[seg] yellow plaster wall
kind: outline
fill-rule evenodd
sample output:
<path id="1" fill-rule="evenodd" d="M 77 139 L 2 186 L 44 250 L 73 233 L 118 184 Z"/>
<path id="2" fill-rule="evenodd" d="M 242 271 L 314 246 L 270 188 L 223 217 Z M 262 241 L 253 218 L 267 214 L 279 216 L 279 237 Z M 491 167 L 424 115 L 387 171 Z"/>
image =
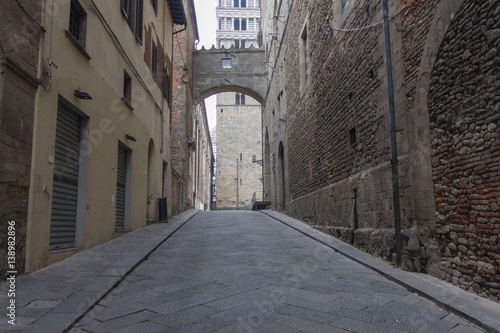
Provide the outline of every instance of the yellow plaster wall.
<path id="1" fill-rule="evenodd" d="M 130 230 L 146 226 L 147 195 L 162 196 L 162 164 L 164 159 L 170 166 L 169 145 L 169 110 L 144 61 L 144 45 L 137 44 L 134 36 L 120 13 L 119 1 L 96 1 L 97 8 L 113 31 L 119 42 L 118 46 L 96 13 L 96 9 L 82 1 L 81 4 L 87 12 L 87 35 L 85 48 L 91 59 L 87 60 L 64 33 L 69 23 L 69 2 L 60 4 L 55 13 L 52 34 L 52 81 L 49 86 L 48 76 L 44 78 L 45 85 L 38 90 L 36 105 L 28 219 L 26 272 L 30 272 L 75 253 L 83 249 L 92 247 L 114 238 L 116 183 L 116 170 L 118 142 L 124 142 L 132 151 L 132 180 L 130 222 Z M 53 176 L 54 165 L 49 163 L 49 156 L 54 156 L 57 108 L 60 97 L 64 98 L 89 118 L 89 147 L 87 177 L 86 207 L 83 248 L 49 252 Z M 154 24 L 163 28 L 162 11 L 167 8 L 168 19 L 165 25 L 165 39 L 169 41 L 163 45 L 170 58 L 172 53 L 172 26 L 166 2 L 161 1 L 157 19 L 149 2 L 144 0 L 144 25 L 154 20 Z M 151 138 L 154 142 L 155 158 L 152 193 L 147 193 L 148 171 L 148 145 Z M 50 12 L 44 14 L 44 25 L 47 30 L 42 47 L 43 67 L 47 66 L 50 52 Z M 133 111 L 122 101 L 124 69 L 132 77 L 132 97 Z M 93 100 L 79 100 L 73 95 L 76 89 L 89 93 Z M 125 133 L 134 136 L 138 142 L 126 141 Z M 160 153 L 162 132 L 161 127 L 162 121 L 164 153 Z M 160 113 L 162 105 L 164 114 Z M 45 185 L 48 191 L 43 191 Z"/>

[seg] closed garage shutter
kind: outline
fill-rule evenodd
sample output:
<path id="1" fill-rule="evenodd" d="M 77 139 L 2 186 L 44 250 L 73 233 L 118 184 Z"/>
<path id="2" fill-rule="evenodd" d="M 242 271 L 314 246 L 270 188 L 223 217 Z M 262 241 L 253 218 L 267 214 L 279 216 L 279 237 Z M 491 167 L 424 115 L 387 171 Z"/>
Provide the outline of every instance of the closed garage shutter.
<path id="1" fill-rule="evenodd" d="M 52 205 L 50 236 L 50 250 L 56 250 L 60 249 L 71 248 L 75 246 L 75 237 L 77 206 L 79 159 L 80 131 L 81 118 L 73 112 L 60 104 L 58 108 L 56 134 L 53 186 Z"/>
<path id="2" fill-rule="evenodd" d="M 125 230 L 125 208 L 126 188 L 127 150 L 120 142 L 118 148 L 117 178 L 116 199 L 116 209 L 115 226 L 115 230 Z"/>

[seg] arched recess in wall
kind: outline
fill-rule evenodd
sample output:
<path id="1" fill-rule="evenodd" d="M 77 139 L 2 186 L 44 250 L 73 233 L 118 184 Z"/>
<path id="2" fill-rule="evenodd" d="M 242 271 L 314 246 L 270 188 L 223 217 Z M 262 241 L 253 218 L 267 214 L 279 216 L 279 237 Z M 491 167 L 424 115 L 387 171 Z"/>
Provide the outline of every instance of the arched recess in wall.
<path id="1" fill-rule="evenodd" d="M 148 147 L 148 158 L 147 181 L 147 214 L 146 219 L 152 221 L 150 220 L 156 221 L 156 214 L 155 191 L 155 174 L 156 156 L 155 147 L 153 139 L 150 139 Z"/>
<path id="2" fill-rule="evenodd" d="M 263 201 L 267 201 L 271 200 L 272 196 L 271 175 L 271 159 L 270 144 L 268 128 L 266 127 L 265 135 L 264 154 L 264 187 L 265 189 Z"/>
<path id="3" fill-rule="evenodd" d="M 278 171 L 279 175 L 278 179 L 279 185 L 276 191 L 279 191 L 281 195 L 280 196 L 281 209 L 284 211 L 286 210 L 286 192 L 285 171 L 285 159 L 284 146 L 282 142 L 280 140 L 278 151 L 278 155 L 279 167 Z"/>
<path id="4" fill-rule="evenodd" d="M 491 230 L 495 229 L 497 213 L 499 209 L 498 179 L 500 175 L 497 162 L 493 156 L 498 153 L 498 141 L 500 137 L 500 113 L 498 101 L 495 97 L 500 81 L 498 74 L 498 62 L 494 59 L 500 46 L 500 37 L 498 33 L 500 13 L 490 10 L 488 1 L 480 4 L 471 0 L 466 0 L 451 24 L 443 40 L 431 76 L 427 102 L 430 120 L 432 171 L 437 216 L 436 231 L 442 250 L 442 263 L 449 262 L 459 256 L 462 262 L 477 261 L 475 265 L 468 266 L 467 277 L 471 280 L 483 282 L 474 286 L 466 285 L 446 274 L 446 279 L 454 284 L 463 286 L 476 293 L 498 300 L 497 290 L 487 284 L 493 283 L 500 272 L 495 260 L 500 252 L 498 240 L 492 242 Z M 456 236 L 457 232 L 462 235 L 458 242 Z"/>
<path id="5" fill-rule="evenodd" d="M 431 163 L 429 152 L 431 144 L 429 129 L 428 105 L 427 101 L 429 89 L 431 82 L 432 71 L 435 65 L 442 42 L 452 22 L 465 0 L 454 0 L 452 1 L 443 1 L 437 2 L 434 11 L 434 15 L 429 27 L 422 54 L 420 63 L 418 67 L 420 72 L 418 76 L 415 91 L 414 101 L 415 105 L 414 109 L 410 111 L 410 117 L 414 118 L 410 121 L 408 133 L 414 133 L 410 140 L 410 145 L 417 154 L 412 154 L 411 161 L 412 165 L 430 165 Z M 414 168 L 413 176 L 415 191 L 420 192 L 427 193 L 432 190 L 432 181 L 431 176 L 423 179 L 419 168 Z"/>

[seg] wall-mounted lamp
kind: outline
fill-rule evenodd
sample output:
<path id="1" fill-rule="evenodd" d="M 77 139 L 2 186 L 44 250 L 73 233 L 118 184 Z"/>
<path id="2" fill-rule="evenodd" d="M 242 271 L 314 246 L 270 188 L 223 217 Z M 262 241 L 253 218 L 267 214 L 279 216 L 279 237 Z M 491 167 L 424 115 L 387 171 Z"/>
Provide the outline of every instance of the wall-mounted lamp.
<path id="1" fill-rule="evenodd" d="M 126 139 L 131 141 L 136 142 L 136 139 L 134 137 L 127 134 L 125 136 Z"/>
<path id="2" fill-rule="evenodd" d="M 92 100 L 92 98 L 87 92 L 83 92 L 78 90 L 75 90 L 74 94 L 78 99 L 91 100 Z"/>

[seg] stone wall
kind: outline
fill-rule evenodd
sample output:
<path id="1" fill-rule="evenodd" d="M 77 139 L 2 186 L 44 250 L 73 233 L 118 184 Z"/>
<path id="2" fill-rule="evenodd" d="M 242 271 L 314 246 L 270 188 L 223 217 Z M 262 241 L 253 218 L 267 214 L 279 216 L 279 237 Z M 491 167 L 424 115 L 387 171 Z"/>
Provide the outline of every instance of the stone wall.
<path id="1" fill-rule="evenodd" d="M 436 64 L 432 73 L 429 101 L 432 139 L 432 166 L 437 212 L 437 232 L 442 256 L 441 277 L 460 287 L 496 301 L 500 300 L 500 139 L 500 53 L 500 1 L 486 1 L 480 2 L 468 0 L 457 14 L 441 46 Z"/>
<path id="2" fill-rule="evenodd" d="M 261 127 L 261 106 L 257 101 L 246 95 L 245 105 L 235 105 L 236 98 L 234 93 L 217 94 L 217 153 L 216 166 L 217 172 L 216 179 L 217 209 L 251 209 L 252 196 L 256 191 L 257 201 L 262 199 L 262 168 L 260 164 L 253 162 L 253 155 L 257 161 L 262 159 Z"/>
<path id="3" fill-rule="evenodd" d="M 264 50 L 252 47 L 244 49 L 237 49 L 233 47 L 229 49 L 217 49 L 213 46 L 210 50 L 206 50 L 203 46 L 201 50 L 196 50 L 194 54 L 194 73 L 196 80 L 194 83 L 194 98 L 197 103 L 201 102 L 203 99 L 215 94 L 231 91 L 237 91 L 250 96 L 255 99 L 260 103 L 263 102 L 267 86 L 266 81 L 263 77 L 267 69 L 264 63 Z M 229 59 L 230 65 L 226 68 L 222 67 L 222 59 Z"/>
<path id="4" fill-rule="evenodd" d="M 277 203 L 285 197 L 287 213 L 391 262 L 394 257 L 394 228 L 393 197 L 391 179 L 387 74 L 381 2 L 373 0 L 351 0 L 345 9 L 341 7 L 341 2 L 293 1 L 290 8 L 282 3 L 276 11 L 285 23 L 276 22 L 277 26 L 264 25 L 264 35 L 278 30 L 279 38 L 265 41 L 268 60 L 272 69 L 264 114 L 264 132 L 269 132 L 269 166 L 265 166 L 266 174 L 272 174 L 265 189 Z M 431 140 L 427 99 L 431 73 L 441 43 L 463 0 L 423 1 L 389 0 L 392 59 L 396 107 L 397 145 L 399 156 L 399 175 L 403 253 L 402 268 L 436 275 L 440 274 L 441 255 L 437 238 L 431 162 Z M 281 192 L 278 144 L 283 143 L 285 150 L 285 195 Z M 304 80 L 304 37 L 307 35 L 309 76 Z M 275 10 L 270 0 L 264 8 L 271 13 Z M 273 204 L 274 209 L 282 209 L 280 204 Z"/>
<path id="5" fill-rule="evenodd" d="M 3 0 L 0 3 L 0 154 L 0 209 L 0 277 L 4 277 L 8 267 L 7 262 L 7 221 L 16 221 L 16 269 L 18 273 L 24 272 L 25 250 L 28 202 L 33 134 L 35 96 L 39 82 L 37 78 L 38 74 L 38 54 L 41 30 L 40 26 L 41 4 L 37 1 L 27 1 L 25 11 L 16 2 Z"/>

